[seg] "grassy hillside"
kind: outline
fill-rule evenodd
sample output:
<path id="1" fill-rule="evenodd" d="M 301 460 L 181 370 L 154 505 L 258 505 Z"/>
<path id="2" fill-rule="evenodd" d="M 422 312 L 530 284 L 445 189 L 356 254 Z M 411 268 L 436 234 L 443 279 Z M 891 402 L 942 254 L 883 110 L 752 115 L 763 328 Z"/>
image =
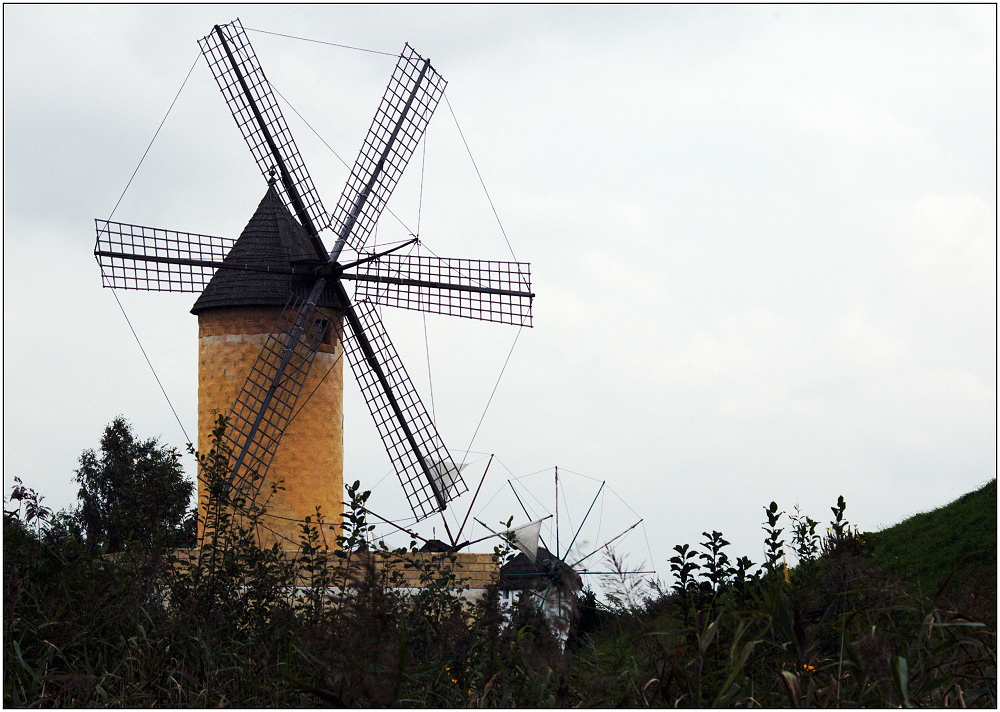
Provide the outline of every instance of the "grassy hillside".
<path id="1" fill-rule="evenodd" d="M 903 575 L 906 579 L 919 584 L 925 593 L 933 594 L 945 581 L 951 572 L 956 569 L 951 587 L 984 586 L 996 592 L 997 530 L 997 482 L 995 478 L 985 485 L 940 508 L 916 515 L 882 531 L 863 534 L 874 555 L 874 563 L 883 568 Z"/>

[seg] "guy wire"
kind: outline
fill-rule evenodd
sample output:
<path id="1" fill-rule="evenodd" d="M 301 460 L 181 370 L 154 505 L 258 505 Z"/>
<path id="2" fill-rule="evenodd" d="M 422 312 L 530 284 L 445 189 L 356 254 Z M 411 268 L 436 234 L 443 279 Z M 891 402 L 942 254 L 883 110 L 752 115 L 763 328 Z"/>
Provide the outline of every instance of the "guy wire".
<path id="1" fill-rule="evenodd" d="M 395 57 L 399 57 L 399 53 L 393 53 L 370 49 L 351 46 L 313 39 L 284 34 L 247 27 L 244 30 L 291 39 L 319 44 L 357 51 Z"/>
<path id="2" fill-rule="evenodd" d="M 341 343 L 341 352 L 333 362 L 330 367 L 302 403 L 295 411 L 289 419 L 288 423 L 286 424 L 285 429 L 291 424 L 294 419 L 305 407 L 313 395 L 314 395 L 325 380 L 341 360 L 343 355 L 343 343 Z"/>
<path id="3" fill-rule="evenodd" d="M 109 221 L 113 217 L 165 123 L 199 60 L 201 56 L 200 51 L 187 73 L 181 85 L 170 104 L 165 114 L 116 203 L 108 218 Z M 112 287 L 111 291 L 141 351 L 183 434 L 188 444 L 192 442 L 170 399 L 129 318 L 117 294 L 117 290 Z M 102 267 L 102 277 L 106 276 Z"/>
<path id="4" fill-rule="evenodd" d="M 127 323 L 131 332 L 136 340 L 141 352 L 145 359 L 157 383 L 167 402 L 170 409 L 183 433 L 187 443 L 192 443 L 192 442 L 172 403 L 147 354 L 119 298 L 118 298 L 116 289 L 111 288 L 112 293 Z"/>
<path id="5" fill-rule="evenodd" d="M 198 62 L 201 57 L 201 53 L 199 52 L 174 98 L 170 104 L 165 114 L 131 176 L 109 216 L 108 221 L 115 213 L 146 157 L 167 119 L 193 71 Z"/>
<path id="6" fill-rule="evenodd" d="M 426 312 L 421 312 L 425 341 L 425 349 L 429 387 L 429 392 L 432 411 L 431 416 L 432 422 L 436 424 L 436 410 L 434 397 L 431 367 L 429 352 L 429 338 L 427 328 Z M 422 213 L 422 201 L 424 189 L 425 169 L 426 161 L 427 133 L 425 129 L 422 139 L 422 153 L 419 196 L 418 201 L 417 228 L 415 236 L 419 241 Z M 420 244 L 418 240 L 417 245 L 419 255 L 419 248 Z"/>
<path id="7" fill-rule="evenodd" d="M 486 405 L 471 439 L 466 451 L 468 453 L 473 444 L 496 392 L 503 375 L 511 357 L 519 337 L 523 329 L 523 326 L 519 326 L 517 333 L 499 374 L 496 382 L 492 390 Z M 465 463 L 465 459 L 463 459 L 463 466 Z"/>
<path id="8" fill-rule="evenodd" d="M 343 165 L 351 170 L 351 167 L 330 145 L 319 133 L 302 115 L 275 86 L 269 79 L 268 83 L 277 96 L 293 111 L 306 126 Z M 412 234 L 412 232 L 399 216 L 386 206 L 384 210 L 391 215 L 408 233 Z"/>
<path id="9" fill-rule="evenodd" d="M 515 261 L 517 260 L 508 238 L 481 174 L 475 161 L 470 148 L 461 129 L 449 100 L 447 92 L 444 92 L 443 97 L 459 132 L 461 138 L 482 186 L 485 194 L 499 226 L 509 250 Z"/>

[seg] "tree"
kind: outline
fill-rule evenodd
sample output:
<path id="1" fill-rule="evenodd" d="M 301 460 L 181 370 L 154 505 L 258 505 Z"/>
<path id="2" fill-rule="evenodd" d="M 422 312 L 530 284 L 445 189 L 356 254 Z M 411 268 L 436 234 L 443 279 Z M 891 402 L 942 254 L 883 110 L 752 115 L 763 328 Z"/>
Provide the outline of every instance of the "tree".
<path id="1" fill-rule="evenodd" d="M 159 444 L 155 437 L 141 442 L 135 438 L 130 423 L 120 415 L 105 428 L 98 453 L 90 449 L 83 451 L 74 480 L 80 484 L 78 496 L 80 504 L 73 517 L 92 551 L 101 548 L 110 554 L 133 546 L 144 550 L 161 546 L 194 546 L 196 533 L 196 511 L 189 508 L 195 485 L 185 477 L 176 448 Z"/>

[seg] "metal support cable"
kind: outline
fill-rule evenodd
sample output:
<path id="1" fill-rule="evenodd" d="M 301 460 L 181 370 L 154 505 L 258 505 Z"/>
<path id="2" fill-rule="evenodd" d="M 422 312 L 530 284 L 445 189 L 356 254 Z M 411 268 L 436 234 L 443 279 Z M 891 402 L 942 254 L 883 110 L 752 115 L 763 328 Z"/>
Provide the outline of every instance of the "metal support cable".
<path id="1" fill-rule="evenodd" d="M 465 147 L 478 177 L 486 195 L 487 199 L 494 214 L 509 250 L 515 261 L 517 260 L 506 233 L 484 181 L 460 126 L 448 98 L 447 91 L 443 96 Z"/>
<path id="2" fill-rule="evenodd" d="M 341 163 L 350 170 L 351 166 L 338 154 L 322 136 L 302 115 L 274 85 L 269 79 L 268 83 L 274 92 L 292 111 L 306 126 Z M 384 211 L 391 215 L 406 230 L 409 235 L 414 233 L 399 216 L 386 206 Z"/>
<path id="3" fill-rule="evenodd" d="M 468 446 L 466 452 L 470 451 L 488 410 L 491 404 L 503 375 L 512 355 L 514 349 L 521 333 L 524 327 L 519 325 L 517 333 L 499 374 L 496 382 L 492 390 L 486 405 Z M 462 466 L 465 464 L 465 459 L 463 458 Z"/>
<path id="4" fill-rule="evenodd" d="M 394 469 L 391 469 L 371 487 L 371 491 L 374 492 L 382 482 L 386 479 L 391 475 L 394 474 Z"/>
<path id="5" fill-rule="evenodd" d="M 422 204 L 425 179 L 426 156 L 427 140 L 427 131 L 425 130 L 422 137 L 422 153 L 420 179 L 419 195 L 418 200 L 417 223 L 416 232 L 413 237 L 419 238 L 421 225 L 422 211 Z"/>
<path id="6" fill-rule="evenodd" d="M 349 169 L 352 167 L 343 159 L 318 132 L 287 99 L 269 79 L 268 84 L 274 92 L 299 118 L 342 164 Z"/>
<path id="7" fill-rule="evenodd" d="M 559 483 L 559 491 L 561 491 L 564 503 L 564 517 L 568 521 L 571 532 L 576 527 L 571 516 L 565 489 L 564 483 Z M 566 552 L 562 552 L 564 558 L 568 552 L 568 548 Z"/>
<path id="8" fill-rule="evenodd" d="M 168 108 L 166 113 L 160 123 L 131 176 L 109 216 L 108 221 L 114 215 L 121 202 L 134 179 L 151 148 L 178 99 L 201 56 L 200 51 L 190 68 L 175 96 Z"/>
<path id="9" fill-rule="evenodd" d="M 109 222 L 114 215 L 142 165 L 191 75 L 201 56 L 200 51 L 192 64 L 167 110 L 117 201 L 108 218 Z M 133 326 L 114 288 L 111 289 L 112 293 L 121 312 L 143 355 L 183 434 L 187 443 L 192 442 L 180 418 Z"/>
<path id="10" fill-rule="evenodd" d="M 334 360 L 330 367 L 298 408 L 294 412 L 289 419 L 285 427 L 285 431 L 288 428 L 297 416 L 305 407 L 309 401 L 337 365 L 341 360 L 343 356 L 343 345 L 341 348 L 341 352 Z"/>
<path id="11" fill-rule="evenodd" d="M 429 339 L 427 329 L 426 313 L 422 312 L 423 326 L 425 341 L 425 349 L 427 366 L 427 370 L 429 386 L 429 393 L 432 413 L 431 414 L 432 421 L 436 426 L 436 412 L 432 377 L 429 350 Z"/>
<path id="12" fill-rule="evenodd" d="M 422 317 L 425 342 L 425 350 L 429 388 L 429 393 L 432 413 L 431 414 L 432 422 L 436 424 L 436 412 L 429 349 L 429 338 L 427 328 L 426 312 L 421 312 Z M 417 218 L 417 230 L 414 237 L 419 239 L 422 214 L 422 204 L 424 188 L 426 160 L 427 134 L 425 130 L 422 140 L 422 153 Z M 418 244 L 417 242 L 419 255 L 419 241 Z"/>
<path id="13" fill-rule="evenodd" d="M 129 318 L 122 304 L 117 295 L 117 291 L 112 288 L 112 293 L 125 319 L 127 324 L 137 343 L 156 381 L 168 404 L 168 405 L 184 435 L 187 444 L 191 444 L 192 442 L 175 408 L 162 383 Z"/>
<path id="14" fill-rule="evenodd" d="M 648 538 L 648 534 L 645 527 L 644 522 L 641 527 L 647 548 L 647 552 L 650 557 L 650 564 L 653 568 L 655 573 L 656 566 L 651 549 Z"/>
<path id="15" fill-rule="evenodd" d="M 244 30 L 265 34 L 291 39 L 325 45 L 340 48 L 382 55 L 394 57 L 400 57 L 399 53 L 393 53 L 370 49 L 340 44 L 308 38 L 301 37 L 280 33 L 245 27 Z"/>
<path id="16" fill-rule="evenodd" d="M 479 511 L 477 511 L 477 515 L 482 515 L 484 510 L 489 506 L 500 493 L 503 489 L 503 485 L 501 485 L 485 504 L 482 505 Z"/>

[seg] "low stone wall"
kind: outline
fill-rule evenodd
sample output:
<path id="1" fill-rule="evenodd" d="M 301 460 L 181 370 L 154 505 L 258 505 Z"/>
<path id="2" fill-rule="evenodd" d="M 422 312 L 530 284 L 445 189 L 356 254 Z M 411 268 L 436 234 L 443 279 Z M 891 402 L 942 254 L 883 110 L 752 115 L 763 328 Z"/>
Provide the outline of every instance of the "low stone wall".
<path id="1" fill-rule="evenodd" d="M 454 554 L 428 553 L 417 552 L 400 555 L 392 554 L 386 556 L 377 552 L 355 552 L 351 554 L 349 565 L 330 551 L 328 560 L 333 571 L 335 580 L 352 580 L 360 583 L 367 571 L 373 568 L 380 573 L 391 569 L 399 572 L 397 587 L 411 589 L 423 588 L 427 582 L 420 579 L 428 566 L 435 573 L 444 567 L 453 565 L 456 577 L 475 591 L 483 589 L 499 581 L 499 567 L 492 554 L 459 552 Z M 183 568 L 195 564 L 202 551 L 197 548 L 174 550 L 174 567 Z M 285 551 L 281 553 L 286 562 L 294 566 L 302 557 L 300 551 Z M 297 585 L 308 585 L 308 573 L 297 568 Z M 448 560 L 454 556 L 454 565 Z"/>

